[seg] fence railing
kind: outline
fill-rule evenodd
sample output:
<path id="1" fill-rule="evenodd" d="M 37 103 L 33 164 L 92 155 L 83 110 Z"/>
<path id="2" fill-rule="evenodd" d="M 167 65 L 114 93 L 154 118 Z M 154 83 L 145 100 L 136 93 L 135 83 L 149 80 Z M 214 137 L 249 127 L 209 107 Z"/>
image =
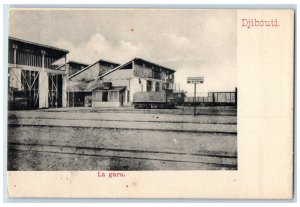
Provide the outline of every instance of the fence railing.
<path id="1" fill-rule="evenodd" d="M 210 92 L 209 91 L 208 96 L 204 97 L 185 97 L 184 99 L 184 103 L 189 104 L 193 104 L 194 102 L 194 98 L 195 98 L 196 105 L 197 104 L 203 103 L 216 104 L 224 104 L 236 105 L 237 103 L 237 88 L 235 91 L 225 92 Z"/>

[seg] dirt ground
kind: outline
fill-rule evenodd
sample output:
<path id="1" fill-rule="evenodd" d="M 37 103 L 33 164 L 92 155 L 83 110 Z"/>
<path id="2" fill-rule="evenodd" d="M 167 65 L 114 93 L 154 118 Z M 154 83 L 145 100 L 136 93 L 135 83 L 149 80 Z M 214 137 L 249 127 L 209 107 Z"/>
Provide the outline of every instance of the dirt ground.
<path id="1" fill-rule="evenodd" d="M 204 114 L 193 117 L 190 113 L 191 109 L 180 109 L 180 113 L 174 113 L 170 110 L 143 110 L 135 111 L 130 108 L 106 109 L 80 108 L 39 110 L 29 111 L 9 111 L 8 140 L 8 170 L 208 170 L 237 169 L 237 127 L 236 110 L 227 107 L 209 108 L 201 108 L 198 112 L 206 110 Z"/>

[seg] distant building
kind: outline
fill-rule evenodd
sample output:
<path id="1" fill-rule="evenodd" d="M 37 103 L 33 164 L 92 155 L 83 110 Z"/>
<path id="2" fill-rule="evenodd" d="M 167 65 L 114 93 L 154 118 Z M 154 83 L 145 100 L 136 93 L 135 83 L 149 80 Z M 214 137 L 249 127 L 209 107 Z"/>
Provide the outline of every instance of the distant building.
<path id="1" fill-rule="evenodd" d="M 85 68 L 89 65 L 85 63 L 76 62 L 78 61 L 69 60 L 66 64 L 67 65 L 63 64 L 64 65 L 58 65 L 57 70 L 58 68 L 58 70 L 62 68 L 62 69 L 67 71 L 68 75 L 69 78 L 72 75 Z"/>
<path id="2" fill-rule="evenodd" d="M 50 46 L 32 42 L 12 37 L 9 37 L 8 42 L 8 70 L 9 76 L 8 80 L 9 100 L 9 107 L 12 109 L 19 109 L 17 108 L 26 109 L 42 108 L 55 107 L 63 107 L 67 105 L 66 82 L 67 75 L 64 66 L 59 69 L 54 64 L 56 61 L 63 58 L 66 63 L 66 56 L 69 51 L 62 49 Z"/>
<path id="3" fill-rule="evenodd" d="M 99 77 L 99 84 L 104 83 L 110 82 L 112 85 L 112 89 L 100 90 L 99 89 L 97 93 L 93 93 L 92 102 L 92 106 L 106 106 L 111 105 L 108 103 L 112 101 L 111 106 L 131 106 L 133 102 L 133 94 L 137 92 L 157 91 L 161 91 L 167 89 L 173 88 L 174 82 L 174 76 L 175 70 L 171 69 L 149 61 L 139 58 L 134 58 L 134 59 L 107 72 L 100 76 Z M 118 97 L 111 100 L 107 95 L 111 90 L 115 90 L 115 87 L 119 87 L 124 88 L 124 93 L 118 93 Z M 119 104 L 115 104 L 116 100 L 119 100 Z"/>
<path id="4" fill-rule="evenodd" d="M 107 83 L 103 83 L 102 86 L 96 87 L 98 88 L 93 89 L 92 94 L 92 106 L 95 107 L 119 107 L 123 106 L 125 97 L 126 89 L 126 87 L 122 86 L 112 86 L 111 82 L 105 82 Z"/>
<path id="5" fill-rule="evenodd" d="M 114 62 L 101 59 L 94 63 L 85 67 L 69 76 L 68 81 L 67 87 L 68 105 L 69 107 L 82 106 L 91 106 L 91 101 L 92 91 L 96 88 L 102 86 L 100 85 L 98 80 L 101 75 L 106 73 L 113 69 L 114 68 L 120 65 L 120 64 Z"/>

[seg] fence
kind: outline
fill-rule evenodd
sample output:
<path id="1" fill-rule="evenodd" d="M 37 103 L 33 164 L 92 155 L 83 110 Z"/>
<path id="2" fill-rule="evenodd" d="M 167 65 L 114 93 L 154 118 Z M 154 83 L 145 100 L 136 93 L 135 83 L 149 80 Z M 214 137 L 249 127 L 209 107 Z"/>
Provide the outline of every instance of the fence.
<path id="1" fill-rule="evenodd" d="M 197 105 L 203 104 L 212 105 L 237 105 L 237 88 L 235 91 L 231 92 L 209 92 L 207 97 L 185 97 L 184 100 L 184 104 L 187 105 L 193 105 L 195 99 L 196 106 Z"/>

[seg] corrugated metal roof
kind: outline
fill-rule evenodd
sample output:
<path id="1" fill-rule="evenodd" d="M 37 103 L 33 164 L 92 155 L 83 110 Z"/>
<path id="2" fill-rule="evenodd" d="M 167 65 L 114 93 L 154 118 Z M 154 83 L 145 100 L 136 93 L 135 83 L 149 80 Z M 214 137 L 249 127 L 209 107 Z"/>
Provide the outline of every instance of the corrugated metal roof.
<path id="1" fill-rule="evenodd" d="M 153 62 L 140 58 L 136 57 L 132 60 L 139 60 L 143 62 L 144 62 L 157 66 L 171 71 L 176 72 L 176 70 L 169 68 L 166 67 L 158 64 L 157 63 L 153 63 Z"/>
<path id="2" fill-rule="evenodd" d="M 105 73 L 98 77 L 101 78 L 121 68 L 127 65 L 136 60 L 142 61 L 150 64 L 155 65 L 159 67 L 163 68 L 167 70 L 169 70 L 173 72 L 177 72 L 173 69 L 171 69 L 160 65 L 149 61 L 145 60 L 141 58 L 135 58 L 131 60 L 122 65 L 119 66 Z"/>
<path id="3" fill-rule="evenodd" d="M 116 68 L 118 64 L 119 66 L 119 64 L 114 62 L 101 59 L 91 64 L 79 71 L 70 76 L 69 79 L 70 79 L 88 69 L 98 63 L 104 62 L 106 63 L 110 63 L 116 65 Z"/>
<path id="4" fill-rule="evenodd" d="M 67 88 L 68 91 L 77 92 L 90 92 L 96 88 L 102 86 L 102 82 L 101 82 L 98 80 L 94 80 L 89 82 L 80 81 L 76 82 L 76 81 L 69 82 Z"/>
<path id="5" fill-rule="evenodd" d="M 67 50 L 56 47 L 51 46 L 43 44 L 38 43 L 25 40 L 13 37 L 12 38 L 10 35 L 9 40 L 17 41 L 23 43 L 37 46 L 50 49 L 53 50 L 59 51 L 66 54 L 70 52 Z"/>

